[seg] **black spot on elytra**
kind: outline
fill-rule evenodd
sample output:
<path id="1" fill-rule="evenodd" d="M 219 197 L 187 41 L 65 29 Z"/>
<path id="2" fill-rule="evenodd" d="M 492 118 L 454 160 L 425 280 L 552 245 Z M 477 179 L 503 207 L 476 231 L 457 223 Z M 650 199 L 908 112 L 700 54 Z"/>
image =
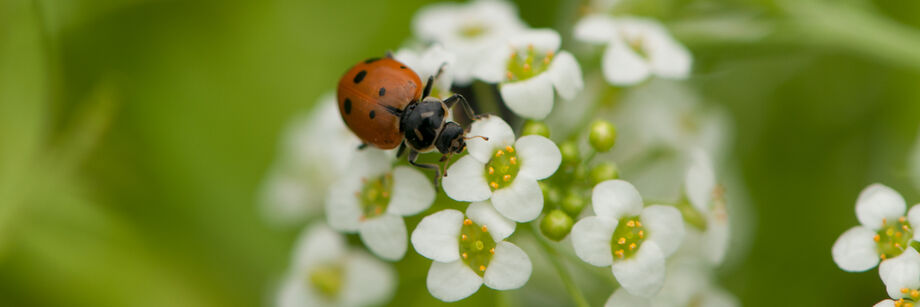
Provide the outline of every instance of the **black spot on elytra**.
<path id="1" fill-rule="evenodd" d="M 344 110 L 345 114 L 350 114 L 352 104 L 350 100 L 351 99 L 346 98 L 344 101 Z"/>
<path id="2" fill-rule="evenodd" d="M 401 64 L 400 69 L 406 69 L 407 67 L 403 65 L 402 66 Z"/>
<path id="3" fill-rule="evenodd" d="M 376 118 L 375 117 L 375 111 L 373 110 L 371 110 L 369 114 L 369 118 L 372 119 Z"/>
<path id="4" fill-rule="evenodd" d="M 370 58 L 364 61 L 365 64 L 369 64 L 374 62 L 380 59 L 379 57 L 377 58 Z"/>
<path id="5" fill-rule="evenodd" d="M 383 88 L 380 88 L 379 92 L 379 96 L 381 96 L 381 97 L 385 95 L 386 91 L 386 89 L 382 87 Z"/>
<path id="6" fill-rule="evenodd" d="M 363 80 L 367 73 L 365 70 L 361 70 L 363 71 L 358 72 L 356 76 L 354 77 L 353 81 L 355 84 L 359 83 Z"/>

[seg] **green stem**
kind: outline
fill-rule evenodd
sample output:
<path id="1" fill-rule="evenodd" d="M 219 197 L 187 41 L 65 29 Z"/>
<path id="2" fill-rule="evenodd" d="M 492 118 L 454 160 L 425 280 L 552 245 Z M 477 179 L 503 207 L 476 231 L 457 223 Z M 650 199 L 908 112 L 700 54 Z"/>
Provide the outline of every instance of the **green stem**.
<path id="1" fill-rule="evenodd" d="M 544 238 L 538 233 L 537 224 L 532 222 L 533 233 L 547 257 L 557 272 L 561 280 L 576 306 L 582 307 L 586 307 L 590 306 L 578 287 L 574 283 L 571 276 L 561 262 L 557 259 L 559 255 L 558 251 Z"/>

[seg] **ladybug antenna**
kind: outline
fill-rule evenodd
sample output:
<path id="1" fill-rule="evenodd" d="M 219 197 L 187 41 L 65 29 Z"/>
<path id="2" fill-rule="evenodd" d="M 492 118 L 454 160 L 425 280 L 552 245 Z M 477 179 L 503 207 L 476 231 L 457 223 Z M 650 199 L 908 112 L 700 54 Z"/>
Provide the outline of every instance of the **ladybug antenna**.
<path id="1" fill-rule="evenodd" d="M 468 137 L 464 137 L 464 140 L 470 140 L 476 138 L 480 138 L 484 140 L 484 141 L 488 141 L 489 139 L 488 137 L 482 136 L 472 136 Z"/>

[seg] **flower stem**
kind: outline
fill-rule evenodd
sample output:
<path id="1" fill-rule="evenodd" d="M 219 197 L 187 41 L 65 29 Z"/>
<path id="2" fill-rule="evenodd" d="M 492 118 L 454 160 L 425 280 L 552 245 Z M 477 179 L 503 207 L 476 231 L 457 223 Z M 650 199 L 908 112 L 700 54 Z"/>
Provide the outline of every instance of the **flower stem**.
<path id="1" fill-rule="evenodd" d="M 557 259 L 559 256 L 559 252 L 544 238 L 539 233 L 536 223 L 532 223 L 533 233 L 547 257 L 557 272 L 561 280 L 576 306 L 582 307 L 586 307 L 590 306 L 584 296 L 579 289 L 574 283 L 571 276 L 561 262 Z"/>

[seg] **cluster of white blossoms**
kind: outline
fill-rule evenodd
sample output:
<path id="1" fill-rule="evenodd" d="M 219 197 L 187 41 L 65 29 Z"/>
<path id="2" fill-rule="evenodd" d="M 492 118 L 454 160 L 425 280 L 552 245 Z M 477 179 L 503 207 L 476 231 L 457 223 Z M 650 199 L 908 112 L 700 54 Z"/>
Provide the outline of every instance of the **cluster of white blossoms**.
<path id="1" fill-rule="evenodd" d="M 544 252 L 546 257 L 573 254 L 564 260 L 580 264 L 554 267 L 576 304 L 585 305 L 584 295 L 572 282 L 571 268 L 609 267 L 620 288 L 609 287 L 602 295 L 607 306 L 697 305 L 736 306 L 736 299 L 718 287 L 712 271 L 722 263 L 729 248 L 728 212 L 722 186 L 717 183 L 712 146 L 702 139 L 677 133 L 680 144 L 671 149 L 681 162 L 668 176 L 680 182 L 673 199 L 644 200 L 633 173 L 622 172 L 608 153 L 619 143 L 614 122 L 627 110 L 595 108 L 574 122 L 581 128 L 552 140 L 551 133 L 564 130 L 545 120 L 567 103 L 608 107 L 619 98 L 597 94 L 612 89 L 626 94 L 648 92 L 646 80 L 688 78 L 692 55 L 655 20 L 593 13 L 581 18 L 571 33 L 531 28 L 518 18 L 515 6 L 505 1 L 478 0 L 467 3 L 432 4 L 421 9 L 413 19 L 413 38 L 391 56 L 415 72 L 423 80 L 433 79 L 430 96 L 444 99 L 464 90 L 475 109 L 502 110 L 501 105 L 511 112 L 459 120 L 466 128 L 466 152 L 442 160 L 447 170 L 438 183 L 426 171 L 397 158 L 397 152 L 363 147 L 336 113 L 333 98 L 322 98 L 313 114 L 293 127 L 284 140 L 279 161 L 270 171 L 263 190 L 263 210 L 269 219 L 282 225 L 310 224 L 294 250 L 291 267 L 275 297 L 278 306 L 360 306 L 386 303 L 393 295 L 397 278 L 391 262 L 404 261 L 412 251 L 425 258 L 428 268 L 424 286 L 433 297 L 446 302 L 460 301 L 478 292 L 482 286 L 505 292 L 525 287 L 535 271 L 550 270 L 531 261 L 532 254 Z M 600 66 L 591 68 L 603 86 L 588 89 L 578 54 L 562 49 L 564 38 L 577 42 L 606 46 Z M 638 157 L 658 144 L 640 139 L 625 146 Z M 696 116 L 697 105 L 688 105 L 673 122 Z M 520 237 L 539 240 L 543 250 L 529 248 L 534 244 L 517 244 Z M 655 129 L 636 122 L 636 130 Z M 685 126 L 673 125 L 667 129 L 684 130 Z M 378 259 L 361 252 L 362 246 Z"/>
<path id="2" fill-rule="evenodd" d="M 914 232 L 914 225 L 920 225 L 920 206 L 914 205 L 908 210 L 905 199 L 896 191 L 884 185 L 876 183 L 867 187 L 860 193 L 856 203 L 856 214 L 860 225 L 851 228 L 843 233 L 832 246 L 832 257 L 840 268 L 849 272 L 863 272 L 878 266 L 881 279 L 885 285 L 890 298 L 880 302 L 875 306 L 914 306 L 920 302 L 920 254 L 916 251 L 920 247 L 917 243 L 920 239 L 920 232 Z"/>

